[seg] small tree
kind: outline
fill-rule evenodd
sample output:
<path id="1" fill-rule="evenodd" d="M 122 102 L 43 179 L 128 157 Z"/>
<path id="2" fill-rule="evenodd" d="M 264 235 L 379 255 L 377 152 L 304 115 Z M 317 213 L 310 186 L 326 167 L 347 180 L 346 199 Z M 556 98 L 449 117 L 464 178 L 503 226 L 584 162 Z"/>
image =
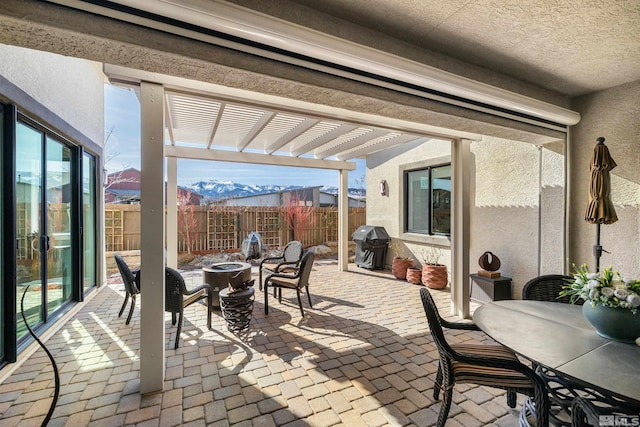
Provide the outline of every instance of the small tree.
<path id="1" fill-rule="evenodd" d="M 198 219 L 196 216 L 194 209 L 194 205 L 189 204 L 192 193 L 189 189 L 183 191 L 179 191 L 177 199 L 178 205 L 179 234 L 184 238 L 187 244 L 187 253 L 191 256 L 197 237 Z"/>
<path id="2" fill-rule="evenodd" d="M 313 206 L 307 206 L 305 197 L 304 197 L 297 193 L 292 193 L 290 197 L 286 201 L 284 207 L 284 214 L 285 220 L 290 230 L 290 240 L 301 240 L 301 232 L 303 228 L 312 226 L 316 219 L 312 215 L 314 210 Z"/>
<path id="3" fill-rule="evenodd" d="M 129 177 L 124 176 L 124 171 L 129 167 L 123 167 L 123 169 L 118 172 L 109 175 L 104 183 L 105 190 L 113 186 L 121 183 L 130 182 L 138 182 L 137 178 Z M 113 151 L 110 141 L 115 131 L 115 127 L 111 127 L 106 133 L 105 137 L 105 141 L 104 145 L 106 154 L 104 164 L 106 169 L 108 164 L 114 160 L 117 157 L 121 154 L 117 151 Z"/>

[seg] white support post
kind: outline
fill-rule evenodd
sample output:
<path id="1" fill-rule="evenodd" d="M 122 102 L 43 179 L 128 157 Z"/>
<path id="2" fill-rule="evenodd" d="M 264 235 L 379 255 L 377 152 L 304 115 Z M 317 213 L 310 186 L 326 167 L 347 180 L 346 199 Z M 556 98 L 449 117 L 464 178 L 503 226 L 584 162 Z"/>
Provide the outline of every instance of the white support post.
<path id="1" fill-rule="evenodd" d="M 469 255 L 470 233 L 470 177 L 471 163 L 470 140 L 453 140 L 451 144 L 452 160 L 452 226 L 452 266 L 451 307 L 452 313 L 465 318 L 470 316 Z"/>
<path id="2" fill-rule="evenodd" d="M 348 271 L 348 242 L 349 238 L 348 233 L 348 170 L 341 169 L 339 172 L 338 208 L 338 259 L 339 271 Z"/>
<path id="3" fill-rule="evenodd" d="M 162 391 L 165 375 L 164 297 L 164 257 L 165 235 L 164 190 L 164 89 L 162 85 L 142 82 L 140 86 L 141 116 L 141 218 L 141 288 L 142 292 L 140 320 L 140 390 L 141 394 Z"/>
<path id="4" fill-rule="evenodd" d="M 178 252 L 178 211 L 177 206 L 178 202 L 177 197 L 177 157 L 167 157 L 167 208 L 166 227 L 167 233 L 166 237 L 167 259 L 167 265 L 175 269 L 178 264 L 177 256 Z"/>

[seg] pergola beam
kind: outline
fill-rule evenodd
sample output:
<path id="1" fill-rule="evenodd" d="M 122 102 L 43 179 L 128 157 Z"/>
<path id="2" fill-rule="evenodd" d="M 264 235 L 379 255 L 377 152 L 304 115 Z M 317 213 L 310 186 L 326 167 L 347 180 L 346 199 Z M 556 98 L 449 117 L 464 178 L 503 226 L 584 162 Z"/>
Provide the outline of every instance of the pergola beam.
<path id="1" fill-rule="evenodd" d="M 302 134 L 319 122 L 320 120 L 316 118 L 306 118 L 303 122 L 299 124 L 277 140 L 264 149 L 266 154 L 271 154 L 277 151 L 300 135 Z"/>
<path id="2" fill-rule="evenodd" d="M 340 160 L 347 160 L 368 155 L 375 152 L 398 145 L 411 142 L 415 142 L 421 140 L 425 142 L 430 138 L 423 136 L 408 134 L 398 134 L 398 136 L 370 144 L 366 144 L 349 151 L 341 153 L 336 157 Z"/>
<path id="3" fill-rule="evenodd" d="M 278 166 L 299 167 L 334 170 L 355 170 L 356 166 L 353 162 L 340 161 L 273 155 L 267 155 L 259 153 L 236 152 L 221 150 L 202 149 L 198 148 L 187 147 L 165 146 L 165 156 L 201 160 L 222 161 L 227 162 L 256 164 Z"/>
<path id="4" fill-rule="evenodd" d="M 253 127 L 244 137 L 237 145 L 236 150 L 242 152 L 256 137 L 271 121 L 275 116 L 275 112 L 267 111 L 263 115 Z"/>
<path id="5" fill-rule="evenodd" d="M 376 138 L 381 137 L 391 132 L 385 129 L 374 129 L 367 133 L 353 138 L 340 144 L 324 149 L 318 149 L 314 152 L 314 156 L 317 158 L 325 159 L 334 155 L 356 148 L 361 144 Z"/>
<path id="6" fill-rule="evenodd" d="M 290 151 L 293 156 L 299 156 L 312 151 L 317 148 L 337 138 L 341 135 L 349 132 L 358 127 L 355 125 L 345 123 L 327 133 L 301 145 Z"/>

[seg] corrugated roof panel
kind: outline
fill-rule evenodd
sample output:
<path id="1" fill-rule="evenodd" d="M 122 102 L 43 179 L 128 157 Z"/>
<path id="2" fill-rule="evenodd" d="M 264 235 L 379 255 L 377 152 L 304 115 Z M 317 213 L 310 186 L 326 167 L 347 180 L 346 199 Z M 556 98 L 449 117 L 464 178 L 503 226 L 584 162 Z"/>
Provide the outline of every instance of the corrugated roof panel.
<path id="1" fill-rule="evenodd" d="M 202 144 L 207 144 L 211 133 L 213 124 L 218 114 L 221 104 L 215 100 L 173 93 L 167 93 L 166 97 L 169 114 L 169 123 L 172 127 L 173 138 L 177 145 L 180 142 L 186 142 Z"/>

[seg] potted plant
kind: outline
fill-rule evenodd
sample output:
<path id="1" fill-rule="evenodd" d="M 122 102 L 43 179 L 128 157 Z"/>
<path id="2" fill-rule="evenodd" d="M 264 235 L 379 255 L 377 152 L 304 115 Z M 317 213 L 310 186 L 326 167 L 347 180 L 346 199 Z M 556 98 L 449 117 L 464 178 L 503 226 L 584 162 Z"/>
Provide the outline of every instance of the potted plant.
<path id="1" fill-rule="evenodd" d="M 596 273 L 590 273 L 588 265 L 584 264 L 575 270 L 572 281 L 568 282 L 559 295 L 564 296 L 570 296 L 570 303 L 582 298 L 585 302 L 582 307 L 584 317 L 595 328 L 597 333 L 606 338 L 622 342 L 633 343 L 640 335 L 640 280 L 623 277 L 611 267 Z"/>
<path id="2" fill-rule="evenodd" d="M 420 268 L 412 267 L 411 267 L 406 270 L 406 279 L 408 283 L 415 284 L 417 285 L 421 283 L 422 270 Z"/>
<path id="3" fill-rule="evenodd" d="M 426 286 L 432 289 L 442 289 L 446 287 L 448 283 L 448 277 L 447 266 L 438 262 L 443 252 L 439 248 L 431 247 L 426 251 L 424 253 L 422 271 L 422 283 Z"/>
<path id="4" fill-rule="evenodd" d="M 405 280 L 407 276 L 407 269 L 414 266 L 414 260 L 409 257 L 405 257 L 400 255 L 400 244 L 392 240 L 389 247 L 393 256 L 392 265 L 392 273 L 394 277 L 398 279 Z"/>

